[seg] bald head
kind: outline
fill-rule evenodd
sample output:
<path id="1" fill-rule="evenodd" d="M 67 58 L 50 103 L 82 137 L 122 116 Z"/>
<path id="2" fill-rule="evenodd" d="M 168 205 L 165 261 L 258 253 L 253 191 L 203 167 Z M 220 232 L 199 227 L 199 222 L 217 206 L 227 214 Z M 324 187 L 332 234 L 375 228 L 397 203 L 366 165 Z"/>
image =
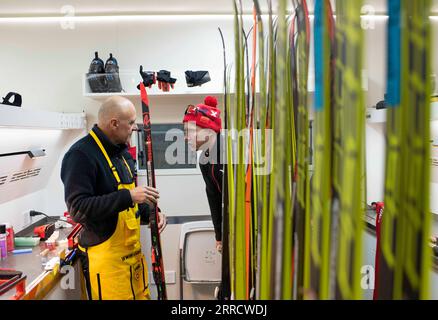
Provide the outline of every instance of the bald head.
<path id="1" fill-rule="evenodd" d="M 104 125 L 108 123 L 113 117 L 117 119 L 121 117 L 126 117 L 130 113 L 135 112 L 135 108 L 131 101 L 123 97 L 118 96 L 114 96 L 109 98 L 104 101 L 100 108 L 98 113 L 98 117 L 99 125 Z"/>
<path id="2" fill-rule="evenodd" d="M 113 96 L 104 101 L 99 110 L 98 115 L 98 126 L 114 144 L 127 143 L 131 137 L 132 131 L 137 129 L 135 124 L 136 116 L 136 111 L 135 107 L 131 101 L 123 97 L 117 96 Z"/>

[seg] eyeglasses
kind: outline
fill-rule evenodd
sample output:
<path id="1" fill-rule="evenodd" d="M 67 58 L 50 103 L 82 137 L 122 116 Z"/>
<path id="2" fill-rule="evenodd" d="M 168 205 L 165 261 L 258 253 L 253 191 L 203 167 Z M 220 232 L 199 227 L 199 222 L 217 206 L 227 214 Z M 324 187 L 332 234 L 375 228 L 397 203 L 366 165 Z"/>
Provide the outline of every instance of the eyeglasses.
<path id="1" fill-rule="evenodd" d="M 127 122 L 129 126 L 134 127 L 132 126 L 136 126 L 136 122 L 135 120 L 123 119 L 119 119 L 117 120 L 120 124 L 122 121 L 126 121 Z"/>

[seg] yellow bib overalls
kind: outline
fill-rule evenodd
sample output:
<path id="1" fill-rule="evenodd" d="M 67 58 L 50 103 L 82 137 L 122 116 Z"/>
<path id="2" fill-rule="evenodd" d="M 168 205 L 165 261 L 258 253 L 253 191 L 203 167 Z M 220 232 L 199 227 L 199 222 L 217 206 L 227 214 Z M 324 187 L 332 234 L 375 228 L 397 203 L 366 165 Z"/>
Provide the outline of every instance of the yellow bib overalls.
<path id="1" fill-rule="evenodd" d="M 88 263 L 90 298 L 93 300 L 130 300 L 128 299 L 141 300 L 150 299 L 150 293 L 148 283 L 147 265 L 144 256 L 141 251 L 140 234 L 140 216 L 136 217 L 136 213 L 139 205 L 135 204 L 135 207 L 119 212 L 117 224 L 115 231 L 109 239 L 98 245 L 80 249 L 86 253 L 88 257 Z M 100 140 L 93 131 L 89 132 L 97 144 L 105 157 L 111 169 L 118 184 L 118 190 L 125 189 L 129 190 L 135 188 L 135 183 L 127 184 L 122 184 L 119 176 Z M 126 167 L 133 178 L 132 173 L 125 159 L 123 157 Z"/>

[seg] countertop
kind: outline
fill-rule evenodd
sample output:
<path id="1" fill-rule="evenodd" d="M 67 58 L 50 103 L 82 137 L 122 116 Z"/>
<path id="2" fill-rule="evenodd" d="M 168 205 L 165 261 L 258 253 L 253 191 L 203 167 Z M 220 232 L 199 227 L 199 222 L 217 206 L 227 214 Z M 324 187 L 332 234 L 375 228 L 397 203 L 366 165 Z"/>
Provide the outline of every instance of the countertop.
<path id="1" fill-rule="evenodd" d="M 46 249 L 46 245 L 44 241 L 40 241 L 39 245 L 31 248 L 33 252 L 29 253 L 15 254 L 11 252 L 8 253 L 7 259 L 3 260 L 0 260 L 0 268 L 13 269 L 23 272 L 23 275 L 26 275 L 26 288 L 28 289 L 31 284 L 45 273 L 47 272 L 44 268 L 44 264 L 52 258 L 58 257 L 62 251 L 68 251 L 67 245 L 60 246 L 56 246 L 54 250 L 50 250 L 48 254 L 44 257 L 39 254 Z M 55 230 L 60 232 L 58 240 L 66 239 L 72 228 L 64 228 Z M 0 299 L 8 299 L 15 294 L 15 289 L 11 289 L 10 295 L 9 292 L 1 296 Z M 25 232 L 20 232 L 17 236 L 31 236 L 33 233 Z M 31 247 L 15 247 L 15 249 L 22 249 L 29 248 Z M 44 225 L 44 222 L 40 223 Z"/>

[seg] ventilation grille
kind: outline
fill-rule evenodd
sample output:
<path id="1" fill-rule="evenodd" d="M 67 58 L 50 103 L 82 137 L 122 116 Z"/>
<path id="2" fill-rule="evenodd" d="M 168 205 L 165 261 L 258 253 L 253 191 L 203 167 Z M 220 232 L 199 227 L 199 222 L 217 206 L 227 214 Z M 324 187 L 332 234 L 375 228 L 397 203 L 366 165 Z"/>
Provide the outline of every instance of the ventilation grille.
<path id="1" fill-rule="evenodd" d="M 8 176 L 7 175 L 5 176 L 0 176 L 0 186 L 6 183 L 6 180 Z"/>
<path id="2" fill-rule="evenodd" d="M 35 168 L 33 169 L 32 169 L 16 173 L 13 174 L 10 180 L 11 183 L 14 182 L 23 180 L 38 176 L 40 174 L 41 168 Z M 6 181 L 6 176 L 5 179 Z"/>

